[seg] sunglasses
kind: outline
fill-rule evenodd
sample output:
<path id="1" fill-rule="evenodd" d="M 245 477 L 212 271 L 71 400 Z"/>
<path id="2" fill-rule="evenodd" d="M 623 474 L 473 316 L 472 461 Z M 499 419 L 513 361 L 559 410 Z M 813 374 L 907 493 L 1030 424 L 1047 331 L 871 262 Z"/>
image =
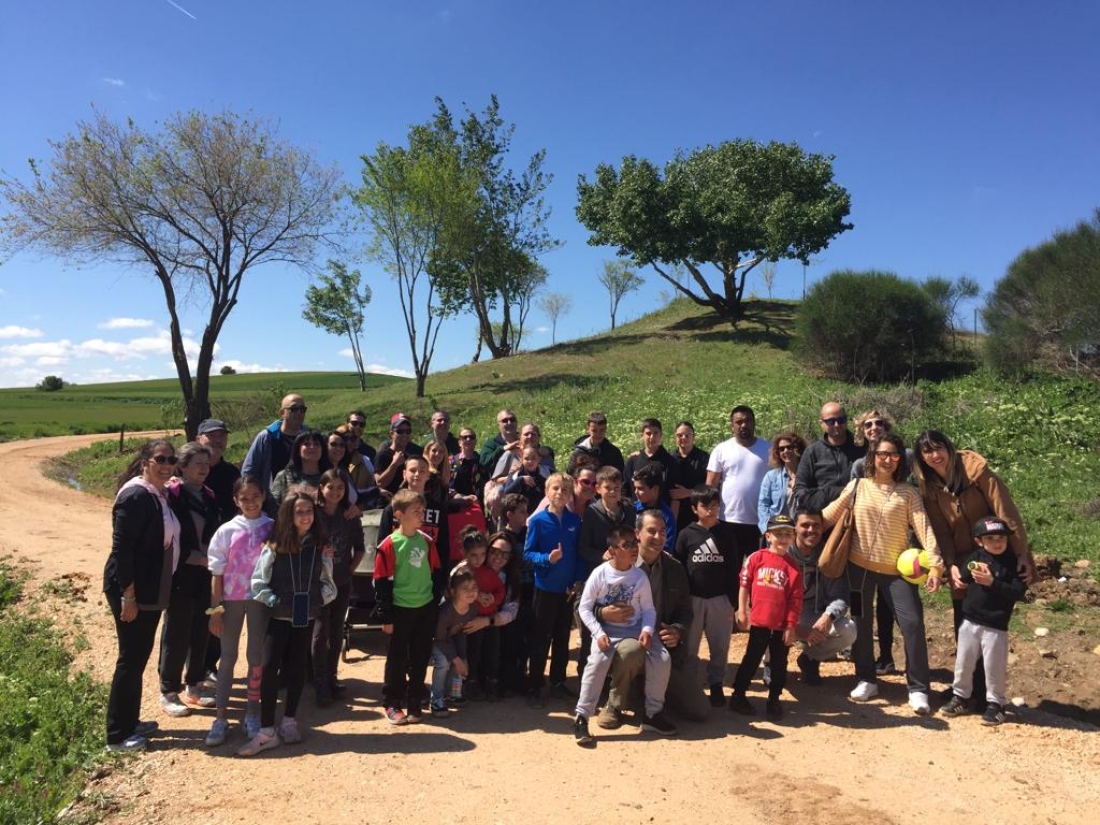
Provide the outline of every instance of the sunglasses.
<path id="1" fill-rule="evenodd" d="M 887 422 L 883 419 L 872 419 L 864 422 L 862 426 L 866 429 L 869 429 L 873 427 L 883 428 L 887 426 Z"/>
<path id="2" fill-rule="evenodd" d="M 361 420 L 349 420 L 348 422 L 349 426 L 354 427 L 361 428 L 365 426 L 365 421 Z"/>
<path id="3" fill-rule="evenodd" d="M 895 451 L 884 451 L 880 450 L 874 452 L 875 457 L 890 460 L 900 460 L 901 454 Z"/>
<path id="4" fill-rule="evenodd" d="M 828 426 L 834 426 L 846 424 L 848 420 L 848 416 L 842 416 L 822 419 L 822 422 Z"/>
<path id="5" fill-rule="evenodd" d="M 161 454 L 150 457 L 149 460 L 158 465 L 176 465 L 178 461 L 177 455 L 165 455 Z"/>
<path id="6" fill-rule="evenodd" d="M 579 485 L 587 487 L 595 487 L 596 483 L 594 479 L 578 479 L 577 482 Z"/>
<path id="7" fill-rule="evenodd" d="M 303 414 L 307 412 L 308 408 L 306 405 L 294 405 L 283 408 L 283 409 L 292 413 L 301 413 Z"/>
<path id="8" fill-rule="evenodd" d="M 411 435 L 411 428 L 400 428 L 394 431 L 399 435 Z"/>
<path id="9" fill-rule="evenodd" d="M 784 445 L 777 447 L 777 453 L 787 452 L 789 451 L 798 452 L 797 446 L 792 445 Z"/>
<path id="10" fill-rule="evenodd" d="M 460 435 L 458 439 L 465 441 L 476 441 L 476 435 Z"/>
<path id="11" fill-rule="evenodd" d="M 516 423 L 517 419 L 515 416 L 511 416 L 498 419 L 498 423 L 501 424 Z"/>

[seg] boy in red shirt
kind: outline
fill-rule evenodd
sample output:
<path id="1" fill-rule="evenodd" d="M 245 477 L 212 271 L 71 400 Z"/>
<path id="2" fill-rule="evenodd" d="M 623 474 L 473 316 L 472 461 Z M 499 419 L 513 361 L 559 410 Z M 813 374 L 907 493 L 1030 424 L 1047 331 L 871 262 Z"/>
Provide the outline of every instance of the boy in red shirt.
<path id="1" fill-rule="evenodd" d="M 749 630 L 749 640 L 734 683 L 729 710 L 746 715 L 755 715 L 755 709 L 745 696 L 750 681 L 766 650 L 770 650 L 771 676 L 766 711 L 768 718 L 776 722 L 783 717 L 780 696 L 786 684 L 788 648 L 794 641 L 803 598 L 800 571 L 787 559 L 787 553 L 795 538 L 794 524 L 786 515 L 780 515 L 770 519 L 765 536 L 769 546 L 752 554 L 741 571 L 737 619 L 738 627 Z"/>

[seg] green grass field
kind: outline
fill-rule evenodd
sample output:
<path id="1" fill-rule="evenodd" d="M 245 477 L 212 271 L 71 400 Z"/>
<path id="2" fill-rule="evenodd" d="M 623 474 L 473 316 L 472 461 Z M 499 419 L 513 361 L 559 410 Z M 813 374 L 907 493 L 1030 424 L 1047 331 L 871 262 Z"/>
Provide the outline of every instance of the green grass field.
<path id="1" fill-rule="evenodd" d="M 309 406 L 308 423 L 318 428 L 336 425 L 353 407 L 367 412 L 367 439 L 376 444 L 385 436 L 389 416 L 398 409 L 414 417 L 414 435 L 425 433 L 432 409 L 448 408 L 456 425 L 472 426 L 482 439 L 495 433 L 495 413 L 505 404 L 542 427 L 543 441 L 564 454 L 580 433 L 589 410 L 602 409 L 610 418 L 609 436 L 627 452 L 639 447 L 638 421 L 651 415 L 661 419 L 669 432 L 681 418 L 695 423 L 699 445 L 707 449 L 728 436 L 728 413 L 735 404 L 750 404 L 757 412 L 758 434 L 767 437 L 788 426 L 816 438 L 819 407 L 825 399 L 838 398 L 852 413 L 875 406 L 892 414 L 907 441 L 928 426 L 945 431 L 959 446 L 981 451 L 1008 483 L 1023 513 L 1036 550 L 1067 558 L 1100 557 L 1100 383 L 1047 375 L 1009 384 L 980 369 L 961 377 L 912 385 L 851 385 L 818 379 L 806 373 L 789 352 L 797 305 L 789 302 L 750 302 L 750 319 L 735 329 L 685 300 L 608 333 L 497 361 L 488 361 L 430 375 L 425 399 L 415 399 L 411 380 L 376 377 L 368 393 L 359 393 L 353 374 L 295 373 L 219 377 L 214 380 L 213 406 L 235 427 L 228 458 L 240 461 L 255 430 L 274 419 L 279 399 L 288 389 L 302 392 Z M 17 421 L 18 432 L 45 434 L 116 429 L 121 416 L 128 428 L 168 426 L 176 385 L 172 380 L 69 388 L 56 393 L 0 391 L 1 418 Z M 87 489 L 106 492 L 121 463 L 108 444 L 73 457 L 59 476 L 76 473 Z M 15 395 L 37 405 L 37 417 L 6 402 Z"/>

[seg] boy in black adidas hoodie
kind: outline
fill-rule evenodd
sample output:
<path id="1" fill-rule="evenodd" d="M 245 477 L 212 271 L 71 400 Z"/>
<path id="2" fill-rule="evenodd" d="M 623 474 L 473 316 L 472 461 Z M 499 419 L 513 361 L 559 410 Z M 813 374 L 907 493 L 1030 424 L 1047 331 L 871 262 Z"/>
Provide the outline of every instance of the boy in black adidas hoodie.
<path id="1" fill-rule="evenodd" d="M 725 703 L 723 686 L 738 595 L 738 576 L 741 567 L 742 557 L 732 525 L 719 521 L 720 493 L 718 489 L 701 485 L 693 488 L 690 503 L 697 520 L 686 527 L 677 537 L 674 556 L 684 564 L 688 576 L 694 617 L 686 637 L 687 655 L 697 658 L 702 637 L 706 635 L 710 656 L 707 668 L 707 681 L 710 687 L 711 706 L 720 707 Z"/>

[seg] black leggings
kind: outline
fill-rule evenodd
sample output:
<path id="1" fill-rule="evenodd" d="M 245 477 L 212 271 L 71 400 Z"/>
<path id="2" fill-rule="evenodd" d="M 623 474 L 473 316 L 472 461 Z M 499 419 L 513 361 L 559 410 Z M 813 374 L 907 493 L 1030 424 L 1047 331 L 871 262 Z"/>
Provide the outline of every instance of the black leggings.
<path id="1" fill-rule="evenodd" d="M 534 624 L 530 660 L 530 685 L 532 689 L 540 689 L 546 682 L 545 673 L 547 658 L 551 659 L 549 681 L 553 684 L 564 682 L 567 668 L 569 640 L 573 613 L 566 593 L 554 593 L 536 588 L 534 596 Z"/>
<path id="2" fill-rule="evenodd" d="M 293 627 L 290 620 L 272 618 L 269 622 L 264 643 L 263 670 L 261 686 L 261 723 L 263 727 L 273 727 L 279 690 L 280 674 L 284 675 L 287 689 L 284 717 L 295 718 L 298 705 L 304 686 L 308 664 L 313 621 L 304 627 Z"/>

